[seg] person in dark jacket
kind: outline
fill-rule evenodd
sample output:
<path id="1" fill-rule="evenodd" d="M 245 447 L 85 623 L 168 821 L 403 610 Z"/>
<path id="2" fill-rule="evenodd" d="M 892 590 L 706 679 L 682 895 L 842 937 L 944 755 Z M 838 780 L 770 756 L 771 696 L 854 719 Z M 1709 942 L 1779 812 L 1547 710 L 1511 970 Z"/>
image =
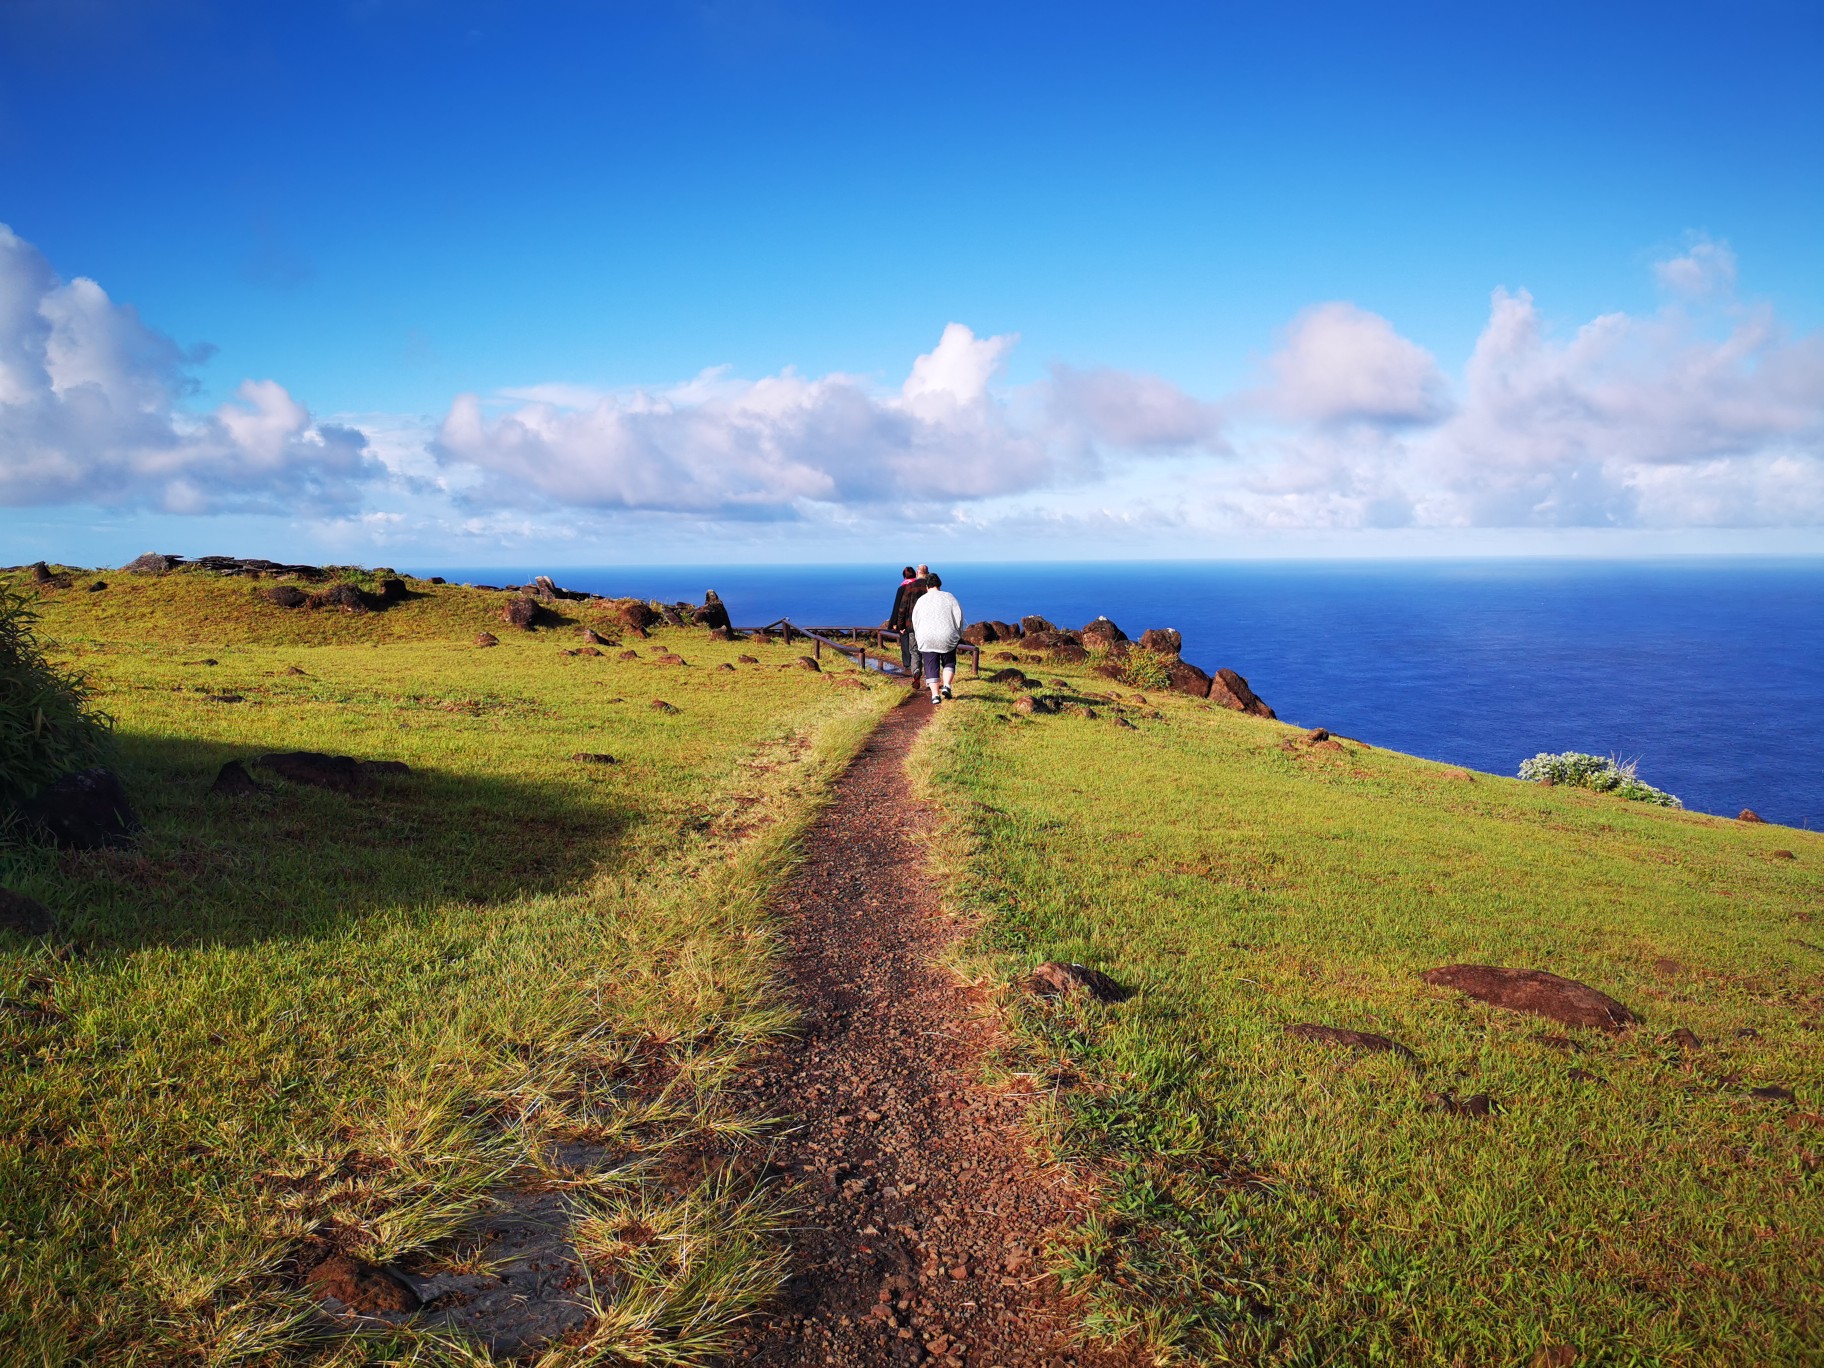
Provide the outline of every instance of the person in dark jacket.
<path id="1" fill-rule="evenodd" d="M 917 599 L 925 590 L 925 577 L 928 573 L 928 567 L 921 565 L 915 569 L 909 566 L 904 569 L 902 581 L 896 593 L 890 617 L 885 625 L 898 633 L 903 668 L 909 676 L 916 676 L 916 669 L 919 659 L 912 630 L 912 608 Z"/>

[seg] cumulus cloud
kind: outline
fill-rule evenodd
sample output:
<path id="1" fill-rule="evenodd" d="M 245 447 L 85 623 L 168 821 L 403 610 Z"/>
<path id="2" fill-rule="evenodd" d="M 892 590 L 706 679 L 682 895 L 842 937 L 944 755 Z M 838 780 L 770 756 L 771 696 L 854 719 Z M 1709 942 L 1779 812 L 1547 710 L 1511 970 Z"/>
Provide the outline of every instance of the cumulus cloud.
<path id="1" fill-rule="evenodd" d="M 520 391 L 516 407 L 495 414 L 473 393 L 456 399 L 436 436 L 435 451 L 446 463 L 481 473 L 480 499 L 756 517 L 788 516 L 805 503 L 873 504 L 898 500 L 935 501 L 982 498 L 1043 485 L 1066 474 L 1068 463 L 1016 419 L 990 387 L 1016 337 L 978 337 L 965 325 L 951 323 L 933 350 L 918 357 L 898 391 L 881 395 L 859 378 L 838 373 L 811 379 L 791 370 L 750 382 L 714 370 L 676 388 L 591 395 L 544 386 Z"/>
<path id="2" fill-rule="evenodd" d="M 143 323 L 131 307 L 116 303 L 93 279 L 62 280 L 34 247 L 0 224 L 0 505 L 75 503 L 152 506 L 176 514 L 237 510 L 331 511 L 350 505 L 360 481 L 374 472 L 360 431 L 313 421 L 308 411 L 272 380 L 245 381 L 233 400 L 204 416 L 186 413 L 178 401 L 193 388 L 186 368 L 201 359 Z"/>
<path id="3" fill-rule="evenodd" d="M 1287 329 L 1280 347 L 1267 362 L 1272 381 L 1261 397 L 1269 409 L 1285 418 L 1324 424 L 1361 423 L 1421 423 L 1437 418 L 1444 409 L 1445 380 L 1430 352 L 1399 335 L 1387 319 L 1346 302 L 1326 302 L 1302 312 Z"/>
<path id="4" fill-rule="evenodd" d="M 1339 428 L 1320 420 L 1267 438 L 1261 461 L 1227 500 L 1237 518 L 1263 525 L 1557 527 L 1580 526 L 1809 526 L 1824 521 L 1824 336 L 1790 337 L 1766 309 L 1733 308 L 1716 327 L 1677 307 L 1646 317 L 1605 314 L 1564 337 L 1552 336 L 1528 292 L 1494 291 L 1489 318 L 1465 366 L 1456 405 L 1432 422 L 1395 429 Z"/>
<path id="5" fill-rule="evenodd" d="M 1054 418 L 1064 427 L 1077 427 L 1088 439 L 1129 451 L 1163 451 L 1196 448 L 1221 451 L 1221 411 L 1216 405 L 1197 399 L 1161 378 L 1100 367 L 1082 371 L 1059 363 L 1051 368 L 1050 404 Z"/>
<path id="6" fill-rule="evenodd" d="M 1737 265 L 1735 254 L 1726 242 L 1716 242 L 1698 235 L 1685 253 L 1655 263 L 1654 271 L 1659 284 L 1668 291 L 1690 297 L 1700 297 L 1732 291 L 1736 283 Z"/>

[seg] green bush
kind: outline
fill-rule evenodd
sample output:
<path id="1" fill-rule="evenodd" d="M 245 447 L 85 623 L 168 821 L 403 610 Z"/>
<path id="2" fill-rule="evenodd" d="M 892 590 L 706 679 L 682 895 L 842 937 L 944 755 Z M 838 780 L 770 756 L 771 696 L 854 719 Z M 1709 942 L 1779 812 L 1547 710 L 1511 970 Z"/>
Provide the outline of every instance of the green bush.
<path id="1" fill-rule="evenodd" d="M 7 587 L 0 587 L 0 814 L 12 809 L 39 789 L 64 774 L 100 762 L 108 751 L 112 719 L 89 706 L 89 695 L 83 680 L 46 662 L 34 631 L 38 616 L 29 597 Z"/>
<path id="2" fill-rule="evenodd" d="M 1131 647 L 1121 659 L 1121 681 L 1132 687 L 1140 689 L 1160 689 L 1169 685 L 1174 657 L 1138 647 Z"/>
<path id="3" fill-rule="evenodd" d="M 1587 788 L 1601 792 L 1608 792 L 1627 799 L 1680 809 L 1683 803 L 1676 797 L 1642 781 L 1636 776 L 1636 762 L 1575 752 L 1566 752 L 1561 754 L 1541 753 L 1523 762 L 1519 768 L 1518 777 L 1524 780 Z"/>

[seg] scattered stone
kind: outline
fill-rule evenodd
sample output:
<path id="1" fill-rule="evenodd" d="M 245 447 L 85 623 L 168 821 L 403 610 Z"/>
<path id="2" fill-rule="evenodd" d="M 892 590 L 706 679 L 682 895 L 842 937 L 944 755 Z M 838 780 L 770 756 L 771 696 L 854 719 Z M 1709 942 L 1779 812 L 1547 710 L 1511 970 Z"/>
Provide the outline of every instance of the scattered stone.
<path id="1" fill-rule="evenodd" d="M 688 662 L 682 657 L 669 651 L 661 651 L 652 656 L 653 663 L 663 666 L 673 666 L 680 667 L 687 666 Z"/>
<path id="2" fill-rule="evenodd" d="M 617 764 L 618 762 L 615 756 L 605 753 L 576 752 L 569 757 L 572 762 L 607 765 Z"/>
<path id="3" fill-rule="evenodd" d="M 1048 998 L 1083 991 L 1097 1001 L 1107 1003 L 1123 1001 L 1130 994 L 1101 971 L 1076 963 L 1049 961 L 1038 966 L 1029 977 L 1027 985 L 1030 991 L 1039 996 Z"/>
<path id="4" fill-rule="evenodd" d="M 1176 692 L 1200 699 L 1210 697 L 1213 679 L 1201 669 L 1180 659 L 1174 659 L 1169 667 L 1168 687 Z"/>
<path id="5" fill-rule="evenodd" d="M 1222 668 L 1217 671 L 1208 694 L 1209 701 L 1232 710 L 1270 719 L 1275 717 L 1274 711 L 1253 693 L 1245 678 L 1230 669 Z"/>
<path id="6" fill-rule="evenodd" d="M 1180 656 L 1182 648 L 1182 636 L 1178 630 L 1167 628 L 1155 628 L 1144 631 L 1139 640 L 1139 646 L 1145 650 L 1172 657 Z"/>
<path id="7" fill-rule="evenodd" d="M 799 656 L 796 662 L 798 668 L 814 672 L 820 672 L 820 664 L 813 656 Z"/>
<path id="8" fill-rule="evenodd" d="M 1752 824 L 1765 824 L 1765 820 L 1752 809 L 1744 808 L 1738 815 L 1737 821 Z"/>
<path id="9" fill-rule="evenodd" d="M 1465 1098 L 1457 1098 L 1454 1093 L 1446 1091 L 1441 1093 L 1427 1093 L 1422 1101 L 1426 1109 L 1456 1115 L 1482 1117 L 1489 1116 L 1497 1109 L 1497 1105 L 1488 1093 L 1478 1093 Z"/>
<path id="10" fill-rule="evenodd" d="M 1792 1090 L 1778 1085 L 1769 1085 L 1749 1090 L 1749 1096 L 1762 1100 L 1772 1101 L 1795 1102 L 1796 1098 Z"/>
<path id="11" fill-rule="evenodd" d="M 990 682 L 1013 685 L 1017 687 L 1024 687 L 1028 682 L 1027 677 L 1023 671 L 1016 667 L 1008 667 L 992 672 L 988 677 Z"/>
<path id="12" fill-rule="evenodd" d="M 602 658 L 604 654 L 600 649 L 594 646 L 583 646 L 565 651 L 564 654 L 572 656 Z"/>
<path id="13" fill-rule="evenodd" d="M 1508 1010 L 1532 1013 L 1568 1025 L 1615 1031 L 1638 1022 L 1639 1018 L 1619 1002 L 1582 983 L 1543 971 L 1479 965 L 1452 965 L 1429 970 L 1421 976 L 1429 984 L 1454 989 L 1479 1000 Z"/>
<path id="14" fill-rule="evenodd" d="M 509 625 L 529 631 L 536 622 L 540 614 L 540 607 L 535 599 L 524 596 L 516 596 L 508 599 L 502 609 L 502 618 Z"/>
<path id="15" fill-rule="evenodd" d="M 1286 1027 L 1286 1034 L 1298 1040 L 1376 1052 L 1392 1052 L 1411 1062 L 1417 1062 L 1417 1055 L 1409 1048 L 1382 1035 L 1316 1024 L 1303 1023 Z"/>
<path id="16" fill-rule="evenodd" d="M 1688 1028 L 1679 1028 L 1660 1038 L 1661 1042 L 1675 1047 L 1681 1050 L 1697 1050 L 1702 1048 L 1702 1040 Z"/>
<path id="17" fill-rule="evenodd" d="M 432 576 L 427 582 L 433 585 L 444 585 L 448 582 L 444 577 L 438 576 Z"/>
<path id="18" fill-rule="evenodd" d="M 1752 1027 L 1741 1027 L 1734 1032 L 1734 1037 L 1739 1040 L 1757 1040 L 1761 1039 L 1760 1033 Z"/>
<path id="19" fill-rule="evenodd" d="M 107 582 L 102 580 L 95 580 L 86 586 L 86 591 L 92 593 L 104 591 L 108 588 Z"/>
<path id="20" fill-rule="evenodd" d="M 221 693 L 217 694 L 204 694 L 206 701 L 223 704 L 237 704 L 244 701 L 244 696 L 236 693 Z"/>
<path id="21" fill-rule="evenodd" d="M 309 606 L 315 609 L 333 608 L 348 613 L 366 613 L 369 609 L 369 603 L 359 589 L 349 583 L 338 583 L 309 596 Z"/>
<path id="22" fill-rule="evenodd" d="M 497 647 L 500 643 L 497 636 L 487 631 L 477 633 L 474 644 L 479 648 Z"/>
<path id="23" fill-rule="evenodd" d="M 404 579 L 394 576 L 380 578 L 376 583 L 373 595 L 382 605 L 391 605 L 405 600 L 410 594 Z"/>
<path id="24" fill-rule="evenodd" d="M 731 630 L 731 620 L 726 608 L 715 591 L 707 590 L 703 605 L 692 612 L 692 619 L 695 624 L 726 632 Z M 725 641 L 731 637 L 722 637 Z"/>
<path id="25" fill-rule="evenodd" d="M 160 575 L 166 574 L 182 561 L 183 557 L 163 555 L 158 553 L 144 553 L 122 568 L 127 572 L 137 574 Z"/>
<path id="26" fill-rule="evenodd" d="M 93 849 L 126 846 L 142 828 L 117 775 L 101 766 L 62 776 L 27 802 L 23 814 L 58 846 L 73 849 Z"/>
<path id="27" fill-rule="evenodd" d="M 408 1313 L 417 1310 L 421 1303 L 416 1293 L 399 1278 L 384 1268 L 359 1263 L 345 1255 L 337 1254 L 319 1263 L 305 1275 L 305 1285 L 310 1294 L 320 1300 L 332 1299 L 357 1314 Z"/>
<path id="28" fill-rule="evenodd" d="M 774 636 L 764 629 L 758 629 L 748 634 L 748 640 L 754 644 L 769 645 L 774 643 Z"/>
<path id="29" fill-rule="evenodd" d="M 362 786 L 361 768 L 353 758 L 310 751 L 267 753 L 252 763 L 273 772 L 289 782 L 344 792 L 353 792 Z"/>
<path id="30" fill-rule="evenodd" d="M 1035 633 L 1052 633 L 1057 630 L 1053 624 L 1043 617 L 1032 615 L 1022 617 L 1019 624 L 1021 636 L 1028 636 Z"/>
<path id="31" fill-rule="evenodd" d="M 304 607 L 310 602 L 310 596 L 297 587 L 289 585 L 275 585 L 260 591 L 262 596 L 270 602 L 282 608 L 293 609 Z"/>
<path id="32" fill-rule="evenodd" d="M 49 910 L 32 898 L 12 890 L 0 887 L 0 930 L 23 936 L 42 936 L 51 934 L 56 928 L 56 919 Z"/>
<path id="33" fill-rule="evenodd" d="M 585 626 L 580 629 L 580 637 L 587 645 L 603 646 L 616 644 L 599 634 L 593 627 Z"/>
<path id="34" fill-rule="evenodd" d="M 732 672 L 736 669 L 733 664 L 726 662 L 722 662 L 717 667 L 718 670 Z"/>
<path id="35" fill-rule="evenodd" d="M 1134 724 L 1125 717 L 1116 713 L 1112 718 L 1113 723 L 1117 728 L 1131 730 L 1137 730 Z"/>
<path id="36" fill-rule="evenodd" d="M 264 786 L 258 783 L 239 760 L 229 760 L 222 765 L 210 789 L 213 794 L 238 797 L 264 792 Z"/>
<path id="37" fill-rule="evenodd" d="M 664 714 L 675 714 L 679 712 L 678 708 L 664 700 L 654 698 L 649 705 L 652 711 Z"/>
<path id="38" fill-rule="evenodd" d="M 741 654 L 737 656 L 738 663 L 758 665 L 760 662 L 757 658 L 747 654 Z"/>
<path id="39" fill-rule="evenodd" d="M 709 628 L 708 636 L 710 640 L 721 642 L 732 642 L 734 638 L 731 629 L 725 625 Z"/>
<path id="40" fill-rule="evenodd" d="M 1769 852 L 1770 858 L 1786 860 L 1792 861 L 1797 859 L 1796 855 L 1793 851 L 1785 849 L 1776 849 Z"/>
<path id="41" fill-rule="evenodd" d="M 630 648 L 622 650 L 619 654 L 618 659 L 625 661 L 634 661 L 640 659 L 638 651 Z"/>
<path id="42" fill-rule="evenodd" d="M 638 600 L 627 599 L 615 601 L 610 611 L 627 629 L 643 632 L 659 618 L 649 604 Z"/>
<path id="43" fill-rule="evenodd" d="M 967 624 L 964 628 L 960 640 L 967 644 L 978 646 L 993 643 L 999 639 L 992 625 L 986 621 Z"/>
<path id="44" fill-rule="evenodd" d="M 1119 643 L 1124 643 L 1129 639 L 1119 626 L 1105 616 L 1100 616 L 1082 628 L 1080 634 L 1083 645 L 1087 648 L 1109 649 Z"/>
<path id="45" fill-rule="evenodd" d="M 1608 1086 L 1607 1080 L 1587 1070 L 1575 1067 L 1566 1071 L 1565 1078 L 1570 1081 Z"/>

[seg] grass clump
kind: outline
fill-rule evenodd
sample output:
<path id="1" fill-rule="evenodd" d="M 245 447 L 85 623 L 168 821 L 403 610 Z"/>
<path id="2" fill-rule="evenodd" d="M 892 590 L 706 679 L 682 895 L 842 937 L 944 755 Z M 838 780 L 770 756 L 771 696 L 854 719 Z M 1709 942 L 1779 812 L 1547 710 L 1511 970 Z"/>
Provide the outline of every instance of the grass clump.
<path id="1" fill-rule="evenodd" d="M 111 719 L 95 705 L 83 680 L 75 673 L 47 661 L 34 631 L 39 617 L 31 597 L 10 586 L 0 585 L 0 815 L 10 811 L 41 787 L 67 773 L 96 764 L 107 755 Z"/>
<path id="2" fill-rule="evenodd" d="M 1521 763 L 1517 776 L 1524 781 L 1584 788 L 1663 807 L 1682 808 L 1683 804 L 1678 798 L 1638 779 L 1637 762 L 1574 752 L 1541 753 Z"/>
<path id="3" fill-rule="evenodd" d="M 1004 997 L 1015 1040 L 1007 1062 L 1047 1098 L 1036 1124 L 1059 1157 L 1100 1177 L 1101 1203 L 1056 1253 L 1100 1331 L 1143 1336 L 1166 1362 L 1525 1365 L 1570 1347 L 1579 1362 L 1807 1364 L 1824 1357 L 1816 1287 L 1824 1284 L 1824 972 L 1814 920 L 1824 901 L 1824 837 L 1463 771 L 1154 693 L 1159 717 L 1129 709 L 1130 730 L 1110 722 L 1123 705 L 1078 675 L 1077 695 L 1101 714 L 1022 719 L 986 686 L 942 712 L 916 754 L 922 783 L 945 814 L 946 887 L 978 923 L 970 969 L 1010 986 L 1045 959 L 1091 964 L 1135 992 L 1121 1004 Z M 1423 971 L 1454 962 L 1537 968 L 1592 984 L 1643 1015 L 1644 1026 L 1611 1036 L 1486 1007 L 1423 982 Z M 1418 1060 L 1304 1042 L 1286 1031 L 1305 1022 L 1381 1034 L 1414 1050 Z M 1449 1102 L 1486 1092 L 1488 1115 L 1463 1114 Z"/>

